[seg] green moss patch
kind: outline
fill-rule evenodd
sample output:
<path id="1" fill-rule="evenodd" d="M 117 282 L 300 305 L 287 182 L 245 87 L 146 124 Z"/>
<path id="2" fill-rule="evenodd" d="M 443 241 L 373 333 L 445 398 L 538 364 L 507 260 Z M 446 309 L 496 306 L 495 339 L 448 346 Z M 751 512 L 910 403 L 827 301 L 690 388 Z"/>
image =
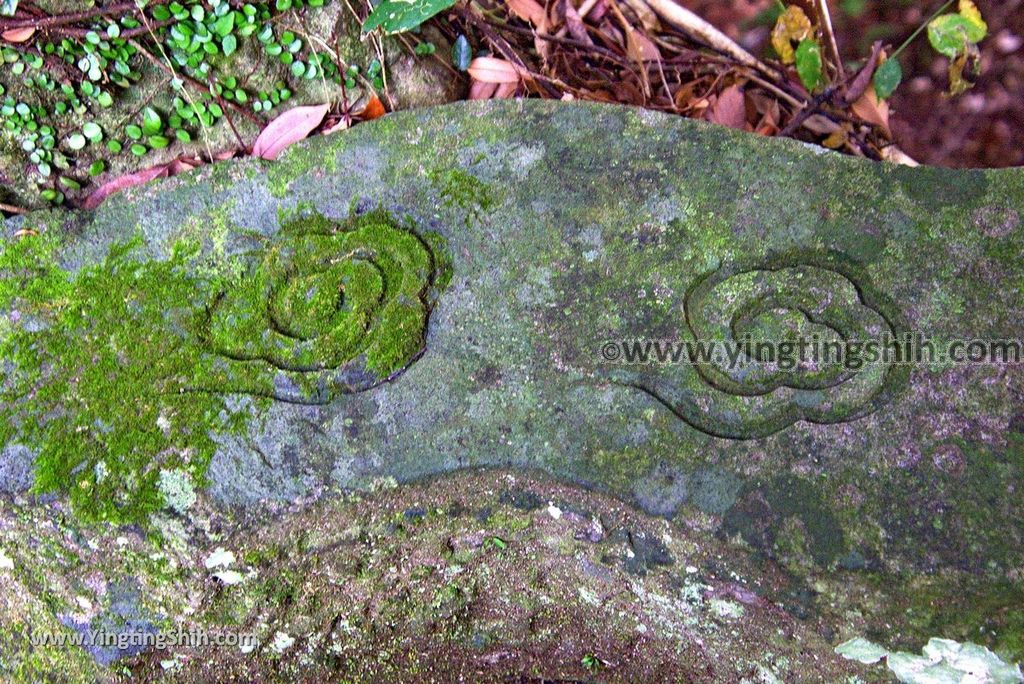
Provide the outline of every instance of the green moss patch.
<path id="1" fill-rule="evenodd" d="M 8 313 L 9 328 L 0 330 L 0 355 L 5 361 L 0 418 L 0 443 L 20 442 L 37 452 L 37 491 L 67 491 L 76 508 L 91 518 L 137 520 L 166 504 L 160 490 L 161 472 L 185 473 L 199 486 L 217 445 L 213 434 L 242 431 L 252 410 L 225 402 L 231 394 L 305 403 L 324 402 L 339 394 L 367 389 L 397 375 L 423 352 L 428 314 L 447 270 L 436 236 L 427 241 L 379 210 L 337 224 L 315 213 L 301 213 L 285 221 L 275 236 L 238 233 L 252 248 L 232 256 L 209 256 L 197 242 L 179 241 L 165 260 L 146 258 L 140 237 L 114 247 L 102 261 L 72 274 L 59 265 L 60 243 L 52 233 L 15 240 L 0 255 L 0 308 Z"/>

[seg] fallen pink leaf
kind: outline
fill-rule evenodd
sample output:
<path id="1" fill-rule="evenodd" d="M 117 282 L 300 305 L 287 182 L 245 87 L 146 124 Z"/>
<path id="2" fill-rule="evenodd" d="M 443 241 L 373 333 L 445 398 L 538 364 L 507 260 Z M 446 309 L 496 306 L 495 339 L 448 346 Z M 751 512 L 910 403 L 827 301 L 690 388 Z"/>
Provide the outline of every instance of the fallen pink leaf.
<path id="1" fill-rule="evenodd" d="M 95 209 L 109 196 L 135 186 L 141 185 L 154 179 L 167 176 L 169 172 L 168 164 L 162 164 L 114 179 L 104 184 L 90 194 L 83 203 L 83 207 L 88 210 Z"/>
<path id="2" fill-rule="evenodd" d="M 746 128 L 746 109 L 744 93 L 740 85 L 732 85 L 721 92 L 716 101 L 707 112 L 707 121 L 742 130 Z"/>
<path id="3" fill-rule="evenodd" d="M 285 112 L 269 123 L 256 139 L 252 151 L 252 156 L 270 160 L 276 159 L 285 148 L 305 138 L 320 125 L 329 110 L 329 105 L 320 105 L 296 107 Z"/>

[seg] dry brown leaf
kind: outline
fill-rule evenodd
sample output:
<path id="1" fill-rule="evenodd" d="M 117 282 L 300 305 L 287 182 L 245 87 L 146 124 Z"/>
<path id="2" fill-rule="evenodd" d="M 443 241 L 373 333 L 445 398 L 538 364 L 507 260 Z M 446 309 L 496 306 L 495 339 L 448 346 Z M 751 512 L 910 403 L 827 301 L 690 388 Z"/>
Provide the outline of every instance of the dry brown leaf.
<path id="1" fill-rule="evenodd" d="M 581 4 L 580 13 L 581 17 L 587 19 L 593 24 L 599 23 L 605 16 L 608 10 L 608 6 L 605 0 L 597 0 L 590 8 L 588 12 L 583 11 L 588 3 L 586 1 L 583 6 Z"/>
<path id="2" fill-rule="evenodd" d="M 90 194 L 83 203 L 83 207 L 88 210 L 95 209 L 109 196 L 129 188 L 140 185 L 160 177 L 168 176 L 168 164 L 162 164 L 127 175 L 116 178 L 104 184 Z"/>
<path id="3" fill-rule="evenodd" d="M 501 59 L 490 57 L 478 57 L 471 62 L 468 68 L 469 75 L 476 81 L 498 84 L 505 83 L 519 83 L 523 78 L 523 70 L 510 62 Z"/>
<path id="4" fill-rule="evenodd" d="M 25 28 L 11 29 L 0 34 L 0 38 L 9 43 L 22 43 L 27 41 L 32 38 L 36 31 L 35 27 L 23 27 Z"/>
<path id="5" fill-rule="evenodd" d="M 577 40 L 589 46 L 593 46 L 594 44 L 587 31 L 582 19 L 570 0 L 562 0 L 561 6 L 569 33 Z"/>
<path id="6" fill-rule="evenodd" d="M 175 176 L 197 168 L 201 163 L 201 161 L 193 158 L 179 158 L 172 161 L 167 165 L 168 171 L 168 176 Z"/>
<path id="7" fill-rule="evenodd" d="M 639 31 L 633 31 L 639 45 L 641 54 L 643 59 L 649 61 L 662 61 L 661 51 L 654 42 L 643 33 Z"/>
<path id="8" fill-rule="evenodd" d="M 512 14 L 525 21 L 529 22 L 535 26 L 540 26 L 542 22 L 545 12 L 544 7 L 534 0 L 507 0 L 508 7 Z"/>
<path id="9" fill-rule="evenodd" d="M 803 123 L 803 127 L 817 135 L 824 136 L 830 135 L 840 128 L 840 125 L 826 116 L 819 114 L 815 114 L 808 117 Z"/>
<path id="10" fill-rule="evenodd" d="M 276 159 L 279 154 L 287 147 L 307 137 L 323 120 L 329 110 L 329 105 L 320 105 L 295 107 L 285 112 L 272 121 L 260 134 L 253 145 L 252 156 L 270 160 Z"/>
<path id="11" fill-rule="evenodd" d="M 747 128 L 745 96 L 742 87 L 738 84 L 734 84 L 721 92 L 714 103 L 708 110 L 705 117 L 708 121 L 729 127 L 743 130 Z"/>
<path id="12" fill-rule="evenodd" d="M 13 236 L 15 238 L 21 238 L 39 235 L 38 231 L 30 228 L 24 228 L 16 231 Z"/>
<path id="13" fill-rule="evenodd" d="M 627 20 L 614 0 L 610 4 L 610 9 L 624 32 L 627 56 L 637 64 L 645 99 L 642 104 L 646 104 L 646 98 L 650 97 L 651 89 L 644 58 L 643 51 L 637 38 L 637 33 Z"/>
<path id="14" fill-rule="evenodd" d="M 882 50 L 882 41 L 876 41 L 873 45 L 871 54 L 868 60 L 858 73 L 847 86 L 841 97 L 836 100 L 837 106 L 842 107 L 846 106 L 850 103 L 855 102 L 861 98 L 870 85 L 877 66 L 881 62 Z"/>
<path id="15" fill-rule="evenodd" d="M 554 45 L 551 41 L 545 40 L 538 36 L 551 34 L 552 22 L 545 10 L 540 18 L 540 22 L 536 27 L 534 38 L 534 46 L 544 65 L 548 65 L 554 49 Z"/>
<path id="16" fill-rule="evenodd" d="M 883 129 L 887 136 L 891 137 L 891 131 L 889 125 L 889 106 L 887 101 L 879 101 L 875 92 L 874 88 L 868 88 L 863 94 L 851 107 L 854 114 L 864 120 L 877 125 Z"/>
<path id="17" fill-rule="evenodd" d="M 761 115 L 761 119 L 754 128 L 755 133 L 766 136 L 774 136 L 781 130 L 779 124 L 781 117 L 781 110 L 777 99 L 771 98 L 759 93 L 755 93 L 752 95 L 748 95 L 748 100 L 752 101 L 756 109 Z"/>
<path id="18" fill-rule="evenodd" d="M 639 19 L 641 24 L 645 30 L 654 32 L 662 27 L 655 11 L 643 0 L 625 0 L 625 2 L 636 15 Z"/>

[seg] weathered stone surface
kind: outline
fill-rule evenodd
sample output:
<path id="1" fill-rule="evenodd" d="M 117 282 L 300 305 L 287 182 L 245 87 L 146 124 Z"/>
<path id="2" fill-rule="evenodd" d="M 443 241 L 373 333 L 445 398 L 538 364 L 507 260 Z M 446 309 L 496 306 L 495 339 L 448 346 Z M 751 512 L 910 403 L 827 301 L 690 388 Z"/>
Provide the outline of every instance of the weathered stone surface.
<path id="1" fill-rule="evenodd" d="M 888 167 L 626 108 L 518 102 L 462 105 L 394 116 L 294 148 L 276 165 L 250 161 L 221 165 L 111 200 L 93 215 L 36 215 L 8 222 L 4 231 L 37 230 L 6 257 L 25 267 L 54 258 L 80 294 L 72 296 L 82 335 L 46 335 L 44 308 L 24 302 L 47 292 L 0 291 L 12 301 L 6 321 L 24 364 L 33 331 L 72 350 L 38 377 L 89 395 L 67 364 L 95 356 L 104 373 L 84 380 L 112 384 L 119 405 L 107 410 L 88 400 L 63 404 L 83 448 L 51 472 L 72 472 L 79 484 L 37 474 L 37 484 L 65 485 L 107 517 L 151 512 L 162 500 L 152 494 L 161 469 L 208 477 L 207 495 L 224 509 L 254 512 L 331 488 L 364 488 L 388 476 L 403 481 L 474 466 L 541 469 L 561 478 L 605 491 L 665 517 L 711 516 L 720 532 L 743 540 L 799 576 L 836 566 L 893 577 L 902 572 L 948 570 L 999 611 L 1018 599 L 1024 555 L 1024 428 L 1019 365 L 873 365 L 858 373 L 759 371 L 743 376 L 686 365 L 632 366 L 604 361 L 601 349 L 608 339 L 715 339 L 730 322 L 769 329 L 795 310 L 822 328 L 871 335 L 918 332 L 939 340 L 1024 338 L 1023 174 L 1018 171 L 953 171 Z M 305 224 L 363 226 L 369 215 L 418 244 L 392 273 L 357 248 L 344 254 L 381 270 L 385 284 L 417 274 L 418 284 L 400 302 L 417 312 L 383 348 L 400 351 L 382 356 L 360 341 L 342 354 L 331 340 L 348 304 L 322 301 L 316 281 L 333 263 L 297 274 L 276 263 L 309 264 L 330 248 L 290 243 Z M 256 282 L 269 294 L 265 312 L 253 300 L 211 323 L 233 291 Z M 1001 652 L 1020 654 L 1020 625 L 999 623 Z M 12 402 L 12 414 L 39 419 L 38 396 Z M 10 436 L 45 452 L 46 420 L 34 434 Z M 111 259 L 109 251 L 139 232 L 136 251 Z M 111 314 L 99 306 L 102 292 L 125 305 Z M 276 335 L 299 341 L 281 358 Z M 118 458 L 142 474 L 128 483 Z M 172 257 L 183 241 L 199 247 Z"/>

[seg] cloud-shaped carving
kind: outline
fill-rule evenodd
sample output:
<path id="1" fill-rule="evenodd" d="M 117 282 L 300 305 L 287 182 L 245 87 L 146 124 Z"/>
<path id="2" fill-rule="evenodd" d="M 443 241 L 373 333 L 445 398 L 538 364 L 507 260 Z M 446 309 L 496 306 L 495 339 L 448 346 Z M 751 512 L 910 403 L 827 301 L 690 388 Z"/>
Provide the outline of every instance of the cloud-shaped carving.
<path id="1" fill-rule="evenodd" d="M 430 244 L 414 232 L 396 224 L 382 213 L 373 213 L 339 226 L 317 216 L 288 225 L 250 260 L 249 269 L 218 292 L 207 309 L 202 342 L 214 357 L 204 372 L 213 372 L 222 391 L 263 395 L 286 401 L 320 403 L 337 394 L 363 391 L 399 374 L 422 353 L 431 305 L 430 293 L 441 267 Z"/>
<path id="2" fill-rule="evenodd" d="M 729 264 L 698 279 L 687 291 L 685 302 L 685 338 L 696 343 L 722 342 L 742 348 L 741 364 L 732 364 L 724 355 L 690 358 L 690 365 L 651 367 L 615 373 L 624 383 L 650 394 L 693 427 L 713 436 L 735 439 L 754 439 L 769 436 L 802 420 L 826 425 L 859 419 L 886 404 L 908 382 L 909 367 L 878 361 L 853 370 L 842 364 L 782 364 L 769 353 L 758 354 L 757 346 L 746 342 L 814 340 L 839 344 L 885 339 L 901 340 L 908 330 L 901 315 L 884 294 L 874 289 L 865 273 L 839 253 L 804 253 L 768 259 L 757 264 Z"/>

